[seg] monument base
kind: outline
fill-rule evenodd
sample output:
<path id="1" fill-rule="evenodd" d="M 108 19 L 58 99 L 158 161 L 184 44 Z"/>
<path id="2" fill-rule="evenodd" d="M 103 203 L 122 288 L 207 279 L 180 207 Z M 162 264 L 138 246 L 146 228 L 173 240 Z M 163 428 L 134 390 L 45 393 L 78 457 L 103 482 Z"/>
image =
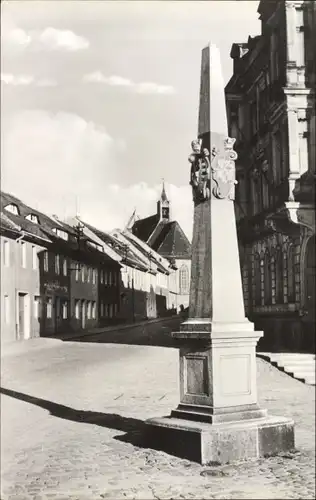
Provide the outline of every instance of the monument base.
<path id="1" fill-rule="evenodd" d="M 198 462 L 203 465 L 212 464 L 223 464 L 246 459 L 253 459 L 275 455 L 282 452 L 294 450 L 294 422 L 287 418 L 271 416 L 243 421 L 224 423 L 215 423 L 211 424 L 175 418 L 171 417 L 154 418 L 146 421 L 148 428 L 148 445 L 176 456 Z"/>

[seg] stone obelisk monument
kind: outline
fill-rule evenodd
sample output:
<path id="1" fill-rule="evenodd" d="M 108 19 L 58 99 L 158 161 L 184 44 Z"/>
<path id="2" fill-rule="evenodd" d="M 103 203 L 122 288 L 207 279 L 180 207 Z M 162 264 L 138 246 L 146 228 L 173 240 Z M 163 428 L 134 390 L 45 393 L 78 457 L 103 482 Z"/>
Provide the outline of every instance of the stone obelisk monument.
<path id="1" fill-rule="evenodd" d="M 190 183 L 192 187 L 194 210 L 189 316 L 188 320 L 181 324 L 180 331 L 172 334 L 179 341 L 180 353 L 180 403 L 169 417 L 155 418 L 148 421 L 155 444 L 167 451 L 205 463 L 216 462 L 223 463 L 246 458 L 255 458 L 294 448 L 294 421 L 280 417 L 268 416 L 267 411 L 259 407 L 257 401 L 256 370 L 256 345 L 263 332 L 254 332 L 254 326 L 245 316 L 234 209 L 235 175 L 235 162 L 237 155 L 233 149 L 235 139 L 228 137 L 225 98 L 219 51 L 215 45 L 208 45 L 202 52 L 198 138 L 191 143 L 192 152 L 188 159 L 191 165 Z"/>

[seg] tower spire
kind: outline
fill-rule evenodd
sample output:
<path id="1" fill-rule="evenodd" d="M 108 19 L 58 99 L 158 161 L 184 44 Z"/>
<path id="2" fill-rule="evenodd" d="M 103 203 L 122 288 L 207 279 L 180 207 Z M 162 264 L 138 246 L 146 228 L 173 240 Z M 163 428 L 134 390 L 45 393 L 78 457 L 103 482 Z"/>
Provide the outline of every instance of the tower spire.
<path id="1" fill-rule="evenodd" d="M 165 181 L 163 177 L 162 180 L 162 187 L 161 200 L 164 201 L 168 201 L 168 200 L 165 189 Z"/>

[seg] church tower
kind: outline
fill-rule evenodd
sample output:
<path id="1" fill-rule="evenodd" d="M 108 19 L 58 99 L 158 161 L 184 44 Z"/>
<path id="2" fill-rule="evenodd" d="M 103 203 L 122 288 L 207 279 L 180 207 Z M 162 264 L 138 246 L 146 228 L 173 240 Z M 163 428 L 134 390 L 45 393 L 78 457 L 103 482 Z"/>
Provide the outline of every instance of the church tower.
<path id="1" fill-rule="evenodd" d="M 170 203 L 167 197 L 165 190 L 165 185 L 163 180 L 162 194 L 161 192 L 160 200 L 157 203 L 157 214 L 159 218 L 159 221 L 169 222 L 170 220 Z"/>

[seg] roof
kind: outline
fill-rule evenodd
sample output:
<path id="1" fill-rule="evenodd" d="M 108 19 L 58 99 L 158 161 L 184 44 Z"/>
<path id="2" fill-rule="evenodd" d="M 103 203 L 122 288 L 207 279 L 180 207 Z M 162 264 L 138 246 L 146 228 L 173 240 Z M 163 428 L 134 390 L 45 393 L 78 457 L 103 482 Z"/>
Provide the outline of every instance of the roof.
<path id="1" fill-rule="evenodd" d="M 85 222 L 81 220 L 81 222 L 101 240 L 112 248 L 116 252 L 122 257 L 122 262 L 129 266 L 138 268 L 142 270 L 147 271 L 147 267 L 143 263 L 132 250 L 131 246 L 127 246 L 122 243 L 116 238 L 109 234 L 104 232 Z"/>
<path id="2" fill-rule="evenodd" d="M 151 245 L 153 249 L 163 256 L 171 258 L 176 258 L 191 259 L 191 245 L 188 239 L 177 221 L 172 221 L 174 222 L 165 223 L 162 227 L 160 232 L 152 243 Z"/>
<path id="3" fill-rule="evenodd" d="M 159 221 L 159 216 L 160 215 L 156 214 L 155 215 L 136 221 L 133 226 L 132 229 L 133 234 L 142 240 L 146 242 L 149 238 L 150 236 L 153 232 Z"/>
<path id="4" fill-rule="evenodd" d="M 130 231 L 126 230 L 120 233 L 137 248 L 141 252 L 146 255 L 149 260 L 154 262 L 154 263 L 161 272 L 165 273 L 169 273 L 170 264 L 168 260 L 166 260 L 155 251 L 151 247 L 131 233 Z"/>

